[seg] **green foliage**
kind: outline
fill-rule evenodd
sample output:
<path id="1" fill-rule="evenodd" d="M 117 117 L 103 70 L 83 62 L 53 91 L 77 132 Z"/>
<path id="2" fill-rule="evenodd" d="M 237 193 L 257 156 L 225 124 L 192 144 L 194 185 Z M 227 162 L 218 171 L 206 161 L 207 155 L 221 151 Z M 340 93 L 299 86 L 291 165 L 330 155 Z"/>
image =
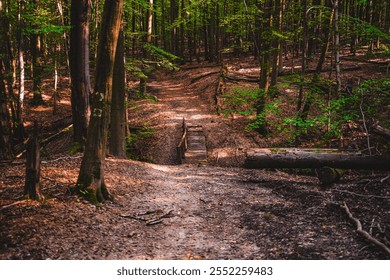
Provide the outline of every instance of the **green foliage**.
<path id="1" fill-rule="evenodd" d="M 157 67 L 169 70 L 176 70 L 180 69 L 173 63 L 180 61 L 180 58 L 152 44 L 146 43 L 145 42 L 144 47 L 144 48 L 149 56 L 153 58 Z"/>
<path id="2" fill-rule="evenodd" d="M 142 148 L 142 142 L 152 138 L 155 133 L 155 130 L 151 127 L 145 123 L 140 127 L 134 128 L 135 129 L 130 129 L 130 135 L 127 137 L 126 142 L 126 149 L 127 155 L 129 159 L 145 161 L 148 161 L 137 151 L 141 146 Z"/>
<path id="3" fill-rule="evenodd" d="M 250 115 L 254 114 L 256 110 L 255 108 L 255 104 L 259 97 L 260 92 L 259 89 L 237 87 L 222 95 L 224 106 L 226 109 L 222 110 L 222 113 L 226 116 L 235 113 L 242 115 Z"/>
<path id="4" fill-rule="evenodd" d="M 298 116 L 284 118 L 283 122 L 285 131 L 289 130 L 294 136 L 298 136 L 305 135 L 309 133 L 320 135 L 325 142 L 338 137 L 341 135 L 343 126 L 348 123 L 359 123 L 362 117 L 362 111 L 367 119 L 376 119 L 388 124 L 388 119 L 381 120 L 378 115 L 387 115 L 378 113 L 386 109 L 385 104 L 390 104 L 390 78 L 376 80 L 368 80 L 363 83 L 354 90 L 353 94 L 346 94 L 337 99 L 333 99 L 328 102 L 324 98 L 323 94 L 314 95 L 314 101 L 320 112 L 315 115 L 311 115 L 304 120 Z M 321 93 L 320 86 L 310 88 L 317 93 Z M 324 84 L 329 83 L 329 81 L 323 81 Z M 296 130 L 291 128 L 299 128 Z"/>
<path id="5" fill-rule="evenodd" d="M 262 128 L 266 126 L 267 124 L 266 120 L 268 115 L 277 115 L 280 113 L 280 109 L 279 105 L 280 101 L 278 100 L 276 101 L 265 104 L 264 109 L 261 114 L 256 115 L 256 117 L 252 120 L 249 123 L 245 128 L 245 131 L 257 131 Z"/>
<path id="6" fill-rule="evenodd" d="M 52 6 L 52 1 L 47 1 L 43 0 L 38 6 L 32 3 L 26 3 L 24 14 L 23 12 L 22 17 L 27 26 L 23 29 L 23 33 L 26 35 L 39 33 L 40 34 L 48 34 L 52 33 L 57 34 L 62 34 L 66 31 L 70 30 L 71 26 L 64 26 L 59 22 L 57 14 L 53 12 L 53 8 L 55 11 L 55 6 Z"/>
<path id="7" fill-rule="evenodd" d="M 81 144 L 77 142 L 74 142 L 72 145 L 71 150 L 69 152 L 70 155 L 74 155 L 79 152 L 80 152 L 81 148 Z"/>

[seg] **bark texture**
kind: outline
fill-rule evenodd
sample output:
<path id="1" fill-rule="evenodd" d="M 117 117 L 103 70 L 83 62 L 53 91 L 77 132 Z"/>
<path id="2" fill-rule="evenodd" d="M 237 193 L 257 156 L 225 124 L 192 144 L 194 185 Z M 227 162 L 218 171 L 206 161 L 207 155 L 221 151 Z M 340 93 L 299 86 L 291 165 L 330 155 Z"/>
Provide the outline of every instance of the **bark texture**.
<path id="1" fill-rule="evenodd" d="M 245 166 L 251 168 L 316 168 L 327 167 L 343 169 L 367 169 L 390 170 L 390 157 L 374 156 L 368 156 L 356 153 L 352 153 L 332 152 L 324 150 L 308 150 L 289 148 L 281 148 L 269 149 L 266 148 L 262 149 L 251 149 L 246 152 Z"/>
<path id="2" fill-rule="evenodd" d="M 43 200 L 44 196 L 41 194 L 40 187 L 40 147 L 38 137 L 39 134 L 37 121 L 35 121 L 34 126 L 34 131 L 33 135 L 30 139 L 27 144 L 26 163 L 26 174 L 24 192 L 25 197 L 30 199 L 39 200 Z"/>
<path id="3" fill-rule="evenodd" d="M 112 96 L 112 91 L 113 71 L 119 31 L 122 17 L 123 5 L 123 0 L 114 0 L 105 2 L 98 49 L 95 83 L 92 98 L 92 109 L 88 133 L 86 146 L 77 183 L 76 190 L 93 203 L 98 203 L 110 198 L 104 179 L 104 164 L 105 160 L 108 130 L 108 126 L 110 118 L 110 107 Z"/>
<path id="4" fill-rule="evenodd" d="M 74 128 L 73 141 L 83 150 L 86 141 L 89 116 L 89 96 L 91 91 L 89 61 L 89 24 L 90 4 L 90 0 L 72 0 L 71 5 L 71 24 L 72 28 L 70 34 L 70 68 L 72 84 L 71 98 L 72 102 L 72 112 Z"/>

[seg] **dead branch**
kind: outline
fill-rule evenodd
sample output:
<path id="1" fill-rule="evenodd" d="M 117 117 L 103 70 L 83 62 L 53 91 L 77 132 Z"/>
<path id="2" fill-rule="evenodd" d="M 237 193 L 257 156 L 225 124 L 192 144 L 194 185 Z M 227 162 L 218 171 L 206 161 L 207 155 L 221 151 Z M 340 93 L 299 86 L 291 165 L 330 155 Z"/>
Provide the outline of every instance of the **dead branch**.
<path id="1" fill-rule="evenodd" d="M 359 59 L 354 56 L 351 57 L 345 56 L 341 58 L 344 60 L 347 60 L 356 62 L 360 62 L 374 64 L 378 65 L 387 66 L 389 62 L 390 61 L 377 61 L 369 60 Z"/>
<path id="2" fill-rule="evenodd" d="M 372 154 L 372 150 L 370 142 L 370 135 L 367 126 L 365 115 L 363 108 L 364 98 L 362 97 L 360 105 L 360 110 L 362 118 L 364 128 L 366 135 L 367 142 L 367 146 L 369 151 L 370 157 Z"/>
<path id="3" fill-rule="evenodd" d="M 352 66 L 354 67 L 350 67 L 342 68 L 341 71 L 343 72 L 354 71 L 363 69 L 360 67 L 362 66 Z M 294 74 L 300 74 L 300 72 L 295 72 L 295 71 L 293 72 L 283 72 L 278 75 L 283 76 L 288 76 Z M 305 73 L 309 74 L 313 74 L 317 72 L 317 70 L 315 69 L 309 69 L 305 71 L 307 72 Z M 324 68 L 326 69 L 322 69 L 321 72 L 329 72 L 333 69 L 329 68 Z"/>
<path id="4" fill-rule="evenodd" d="M 390 130 L 382 127 L 379 125 L 377 124 L 372 127 L 373 134 L 374 133 L 381 136 L 386 137 L 388 139 L 390 139 Z"/>
<path id="5" fill-rule="evenodd" d="M 45 139 L 40 142 L 41 146 L 43 146 L 47 144 L 57 138 L 63 134 L 68 132 L 73 126 L 73 124 L 69 125 L 53 135 L 52 135 Z"/>
<path id="6" fill-rule="evenodd" d="M 389 256 L 390 256 L 390 248 L 388 247 L 383 243 L 369 234 L 367 231 L 363 230 L 362 225 L 359 219 L 355 218 L 352 214 L 345 201 L 343 206 L 341 206 L 345 211 L 350 219 L 356 224 L 357 230 L 356 228 L 357 233 L 361 235 L 363 237 L 368 241 L 374 244 L 379 248 L 385 253 Z"/>
<path id="7" fill-rule="evenodd" d="M 196 66 L 181 67 L 181 69 L 186 71 L 189 70 L 193 70 L 207 68 L 214 68 L 219 66 L 217 65 L 194 65 Z"/>
<path id="8" fill-rule="evenodd" d="M 65 160 L 77 159 L 82 158 L 82 156 L 78 156 L 72 157 L 68 156 L 66 157 L 61 157 L 53 160 L 47 161 L 43 161 L 40 163 L 44 164 L 53 163 L 58 161 Z"/>
<path id="9" fill-rule="evenodd" d="M 5 209 L 13 206 L 16 205 L 23 203 L 25 201 L 17 201 L 15 202 L 1 207 L 0 210 L 1 211 Z"/>
<path id="10" fill-rule="evenodd" d="M 390 200 L 390 197 L 383 196 L 371 195 L 366 195 L 353 192 L 343 190 L 342 190 L 335 189 L 331 191 L 335 191 L 340 193 L 344 193 L 360 197 L 367 198 L 373 198 L 382 199 L 386 199 Z"/>
<path id="11" fill-rule="evenodd" d="M 390 175 L 386 176 L 386 177 L 381 179 L 380 182 L 383 183 L 389 179 L 390 179 Z"/>
<path id="12" fill-rule="evenodd" d="M 192 79 L 191 80 L 191 84 L 196 83 L 194 82 L 198 82 L 197 81 L 212 75 L 218 74 L 221 72 L 219 71 L 212 71 L 214 72 L 209 72 L 205 74 L 199 76 Z"/>
<path id="13" fill-rule="evenodd" d="M 174 210 L 172 209 L 164 213 L 162 210 L 151 211 L 143 212 L 145 213 L 131 214 L 121 214 L 120 216 L 124 218 L 128 218 L 136 220 L 145 222 L 146 225 L 149 226 L 161 223 L 163 219 L 169 217 L 170 215 Z M 153 215 L 155 214 L 159 214 L 161 215 L 153 216 Z"/>
<path id="14" fill-rule="evenodd" d="M 259 77 L 243 75 L 235 75 L 237 76 L 230 75 L 226 75 L 226 80 L 227 80 L 235 82 L 242 82 L 255 83 L 259 83 Z"/>

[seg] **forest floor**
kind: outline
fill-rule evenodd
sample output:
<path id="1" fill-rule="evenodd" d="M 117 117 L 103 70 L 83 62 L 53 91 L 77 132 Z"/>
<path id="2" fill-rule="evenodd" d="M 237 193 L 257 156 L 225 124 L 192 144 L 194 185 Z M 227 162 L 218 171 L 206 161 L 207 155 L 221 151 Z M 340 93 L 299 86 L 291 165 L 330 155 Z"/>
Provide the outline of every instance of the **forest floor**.
<path id="1" fill-rule="evenodd" d="M 388 246 L 390 238 L 390 181 L 388 172 L 350 171 L 331 187 L 326 189 L 321 188 L 316 177 L 310 174 L 283 170 L 253 170 L 241 168 L 247 148 L 278 146 L 286 142 L 283 135 L 265 138 L 252 131 L 243 130 L 249 119 L 232 114 L 228 116 L 216 115 L 213 100 L 220 66 L 205 64 L 184 67 L 178 72 L 156 72 L 147 85 L 151 98 L 132 101 L 129 111 L 130 128 L 134 131 L 144 131 L 133 148 L 134 160 L 117 159 L 109 156 L 105 168 L 105 178 L 114 199 L 97 206 L 69 193 L 68 189 L 75 184 L 81 161 L 81 154 L 69 155 L 72 133 L 63 134 L 43 148 L 41 183 L 45 201 L 41 203 L 23 199 L 24 171 L 23 158 L 0 167 L 0 259 L 301 259 L 388 259 L 389 257 L 357 234 L 355 225 L 348 217 L 342 207 L 346 203 L 354 216 L 361 220 L 363 228 Z M 183 117 L 190 124 L 202 126 L 206 141 L 208 159 L 207 163 L 177 165 L 176 146 L 180 140 Z M 56 116 L 51 116 L 51 108 L 43 106 L 29 109 L 28 116 L 44 120 L 42 131 L 43 138 L 61 127 L 66 127 L 70 121 L 69 94 L 64 81 L 61 105 Z M 346 75 L 379 77 L 384 74 L 371 62 L 349 61 L 352 66 L 361 63 L 362 68 Z M 257 74 L 255 67 L 232 60 L 231 65 L 239 66 L 233 72 L 246 71 L 253 76 Z M 295 104 L 284 104 L 293 108 Z"/>

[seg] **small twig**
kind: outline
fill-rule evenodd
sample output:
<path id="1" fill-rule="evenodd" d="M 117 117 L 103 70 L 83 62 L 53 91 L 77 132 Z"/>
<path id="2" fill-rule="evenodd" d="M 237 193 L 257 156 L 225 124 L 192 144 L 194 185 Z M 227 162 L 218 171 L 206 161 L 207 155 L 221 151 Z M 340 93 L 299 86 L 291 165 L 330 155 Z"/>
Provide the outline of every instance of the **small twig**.
<path id="1" fill-rule="evenodd" d="M 360 105 L 360 109 L 362 117 L 364 129 L 366 133 L 367 139 L 367 145 L 369 152 L 370 155 L 372 155 L 372 150 L 370 142 L 370 137 L 366 122 L 365 113 L 364 115 L 363 106 L 364 98 L 362 97 Z"/>
<path id="2" fill-rule="evenodd" d="M 383 183 L 389 179 L 390 179 L 390 175 L 388 175 L 388 176 L 380 180 L 381 183 Z"/>
<path id="3" fill-rule="evenodd" d="M 24 202 L 25 201 L 17 201 L 15 202 L 1 207 L 0 210 L 1 211 L 7 208 L 11 207 L 15 205 L 17 205 Z"/>
<path id="4" fill-rule="evenodd" d="M 345 201 L 343 206 L 341 206 L 345 211 L 350 219 L 356 224 L 357 230 L 356 228 L 357 233 L 361 235 L 363 237 L 370 242 L 374 244 L 379 248 L 385 253 L 390 256 L 390 248 L 388 247 L 383 243 L 377 239 L 371 236 L 367 231 L 363 230 L 362 225 L 359 219 L 355 218 L 352 214 Z"/>
<path id="5" fill-rule="evenodd" d="M 156 217 L 146 218 L 144 216 L 150 215 L 163 212 L 161 210 L 151 211 L 147 211 L 143 213 L 135 214 L 137 215 L 129 214 L 121 214 L 120 216 L 124 218 L 130 218 L 136 220 L 145 222 L 147 226 L 153 225 L 161 223 L 163 219 L 168 217 L 174 210 L 172 209 L 161 215 Z"/>
<path id="6" fill-rule="evenodd" d="M 336 191 L 341 193 L 345 193 L 356 196 L 360 197 L 369 198 L 387 199 L 390 199 L 390 197 L 383 196 L 371 195 L 365 195 L 353 192 L 342 190 L 335 189 L 331 191 Z"/>
<path id="7" fill-rule="evenodd" d="M 375 226 L 375 218 L 373 218 L 371 224 L 369 232 L 369 233 L 372 237 L 373 233 L 372 234 L 373 230 L 373 229 Z"/>

